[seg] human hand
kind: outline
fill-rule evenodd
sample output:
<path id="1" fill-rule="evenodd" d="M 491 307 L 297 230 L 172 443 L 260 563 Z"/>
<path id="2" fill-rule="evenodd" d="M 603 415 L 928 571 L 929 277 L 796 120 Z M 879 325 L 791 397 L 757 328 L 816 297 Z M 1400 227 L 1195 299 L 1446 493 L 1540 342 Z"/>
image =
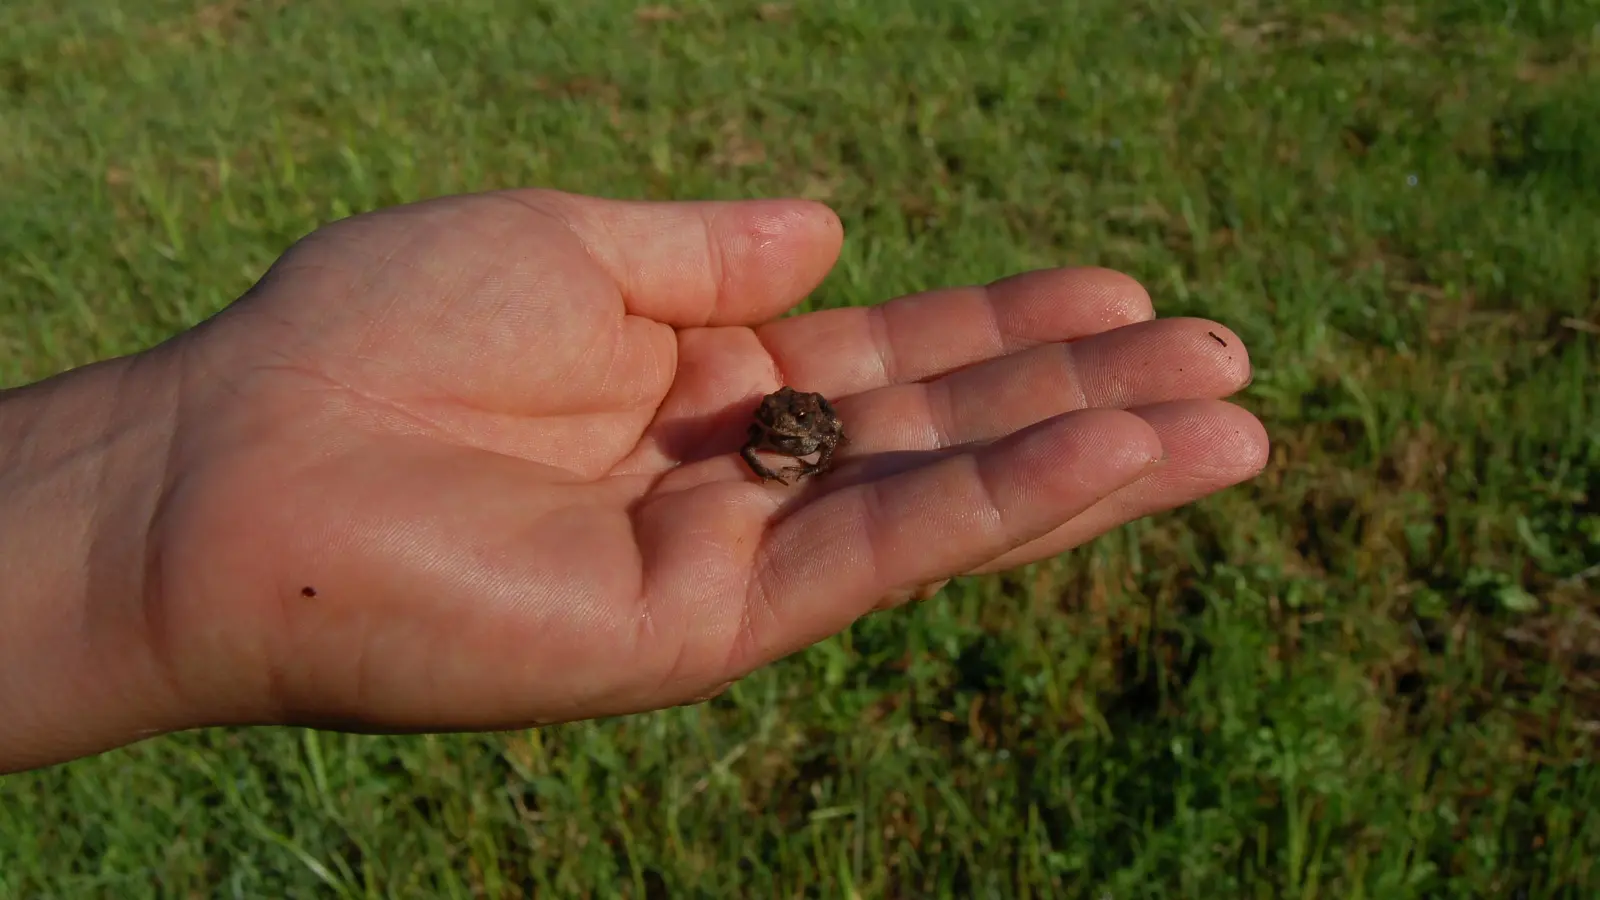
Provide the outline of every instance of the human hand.
<path id="1" fill-rule="evenodd" d="M 110 547 L 71 604 L 43 589 L 0 611 L 15 646 L 76 645 L 82 658 L 57 657 L 50 672 L 100 667 L 98 676 L 29 677 L 31 699 L 6 698 L 26 680 L 0 672 L 0 711 L 43 737 L 0 740 L 0 768 L 56 761 L 166 731 L 218 723 L 290 723 L 385 731 L 505 728 L 646 710 L 703 698 L 750 671 L 953 575 L 1007 568 L 1064 551 L 1127 521 L 1190 502 L 1259 472 L 1267 439 L 1254 417 L 1221 399 L 1249 381 L 1247 351 L 1230 330 L 1205 320 L 1155 319 L 1148 296 L 1129 278 L 1101 270 L 1043 270 L 984 286 L 931 291 L 868 309 L 843 309 L 773 320 L 812 290 L 834 263 L 843 234 L 831 211 L 800 201 L 635 205 L 535 190 L 433 200 L 336 222 L 293 247 L 245 297 L 212 320 L 139 357 L 114 379 L 126 394 L 159 399 L 161 437 L 140 444 L 148 491 L 98 510 L 82 531 Z M 832 472 L 789 487 L 761 483 L 737 456 L 754 404 L 783 383 L 828 396 L 851 435 Z M 76 631 L 130 640 L 107 655 Z"/>

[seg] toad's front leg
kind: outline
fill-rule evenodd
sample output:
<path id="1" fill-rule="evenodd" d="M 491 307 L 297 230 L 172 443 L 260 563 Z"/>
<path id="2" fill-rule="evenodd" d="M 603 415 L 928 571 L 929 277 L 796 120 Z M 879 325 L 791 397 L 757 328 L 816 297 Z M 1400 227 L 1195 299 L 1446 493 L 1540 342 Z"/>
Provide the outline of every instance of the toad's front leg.
<path id="1" fill-rule="evenodd" d="M 825 473 L 831 468 L 833 456 L 837 448 L 832 444 L 822 444 L 816 463 L 806 463 L 803 459 L 799 460 L 800 465 L 787 468 L 786 472 L 793 474 L 798 478 Z"/>
<path id="2" fill-rule="evenodd" d="M 742 457 L 753 472 L 765 482 L 774 481 L 787 485 L 789 481 L 781 475 L 773 471 L 760 462 L 756 454 L 756 444 L 752 442 L 746 444 L 740 451 Z"/>
<path id="3" fill-rule="evenodd" d="M 824 473 L 832 469 L 834 453 L 847 442 L 841 434 L 835 442 L 822 443 L 817 461 L 811 467 L 813 474 Z"/>

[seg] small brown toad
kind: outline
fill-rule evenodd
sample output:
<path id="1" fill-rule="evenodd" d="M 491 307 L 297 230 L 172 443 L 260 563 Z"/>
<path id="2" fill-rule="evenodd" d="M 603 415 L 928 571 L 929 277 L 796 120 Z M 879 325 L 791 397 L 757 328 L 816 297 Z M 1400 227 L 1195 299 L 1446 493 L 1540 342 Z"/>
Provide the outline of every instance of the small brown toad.
<path id="1" fill-rule="evenodd" d="M 833 408 L 821 394 L 800 392 L 786 386 L 762 399 L 749 430 L 749 437 L 740 454 L 755 474 L 765 481 L 774 480 L 787 485 L 788 479 L 764 466 L 756 457 L 756 450 L 767 450 L 792 457 L 800 461 L 801 465 L 785 468 L 783 472 L 801 477 L 824 472 L 830 467 L 835 450 L 847 442 L 842 424 Z M 806 463 L 799 458 L 813 453 L 820 453 L 815 463 Z"/>

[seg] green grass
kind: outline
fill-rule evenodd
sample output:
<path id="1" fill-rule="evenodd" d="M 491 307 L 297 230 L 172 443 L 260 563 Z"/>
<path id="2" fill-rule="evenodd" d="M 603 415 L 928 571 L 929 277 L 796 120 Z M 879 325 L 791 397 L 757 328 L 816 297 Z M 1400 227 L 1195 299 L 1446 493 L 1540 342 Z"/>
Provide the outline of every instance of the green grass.
<path id="1" fill-rule="evenodd" d="M 810 304 L 850 304 L 1052 264 L 1108 264 L 1144 280 L 1163 313 L 1214 316 L 1249 341 L 1258 374 L 1242 400 L 1265 419 L 1276 447 L 1261 479 L 1008 577 L 958 581 L 932 602 L 864 622 L 692 709 L 508 735 L 384 738 L 266 729 L 183 734 L 0 783 L 0 897 L 282 896 L 730 896 L 918 897 L 1580 897 L 1600 894 L 1600 458 L 1600 4 L 1592 0 L 1299 0 L 1256 2 L 853 0 L 828 4 L 565 2 L 10 0 L 0 11 L 0 377 L 7 386 L 156 341 L 236 297 L 288 243 L 331 217 L 438 194 L 532 183 L 613 196 L 675 198 L 802 194 L 832 203 L 847 224 L 845 256 Z"/>

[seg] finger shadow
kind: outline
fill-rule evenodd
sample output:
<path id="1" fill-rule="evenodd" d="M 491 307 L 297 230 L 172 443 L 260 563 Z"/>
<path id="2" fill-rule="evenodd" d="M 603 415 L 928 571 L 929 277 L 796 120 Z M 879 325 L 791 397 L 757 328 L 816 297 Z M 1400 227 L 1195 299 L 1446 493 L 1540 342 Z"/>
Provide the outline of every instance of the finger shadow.
<path id="1" fill-rule="evenodd" d="M 739 451 L 747 440 L 751 423 L 764 395 L 758 392 L 738 402 L 716 411 L 690 416 L 678 416 L 669 421 L 658 423 L 654 428 L 654 437 L 660 450 L 681 465 L 689 464 Z"/>
<path id="2" fill-rule="evenodd" d="M 978 445 L 959 445 L 935 450 L 898 450 L 880 451 L 853 457 L 845 456 L 836 457 L 834 465 L 829 471 L 808 477 L 804 483 L 817 492 L 831 492 L 891 478 L 903 473 L 929 465 L 959 453 L 970 452 Z"/>

